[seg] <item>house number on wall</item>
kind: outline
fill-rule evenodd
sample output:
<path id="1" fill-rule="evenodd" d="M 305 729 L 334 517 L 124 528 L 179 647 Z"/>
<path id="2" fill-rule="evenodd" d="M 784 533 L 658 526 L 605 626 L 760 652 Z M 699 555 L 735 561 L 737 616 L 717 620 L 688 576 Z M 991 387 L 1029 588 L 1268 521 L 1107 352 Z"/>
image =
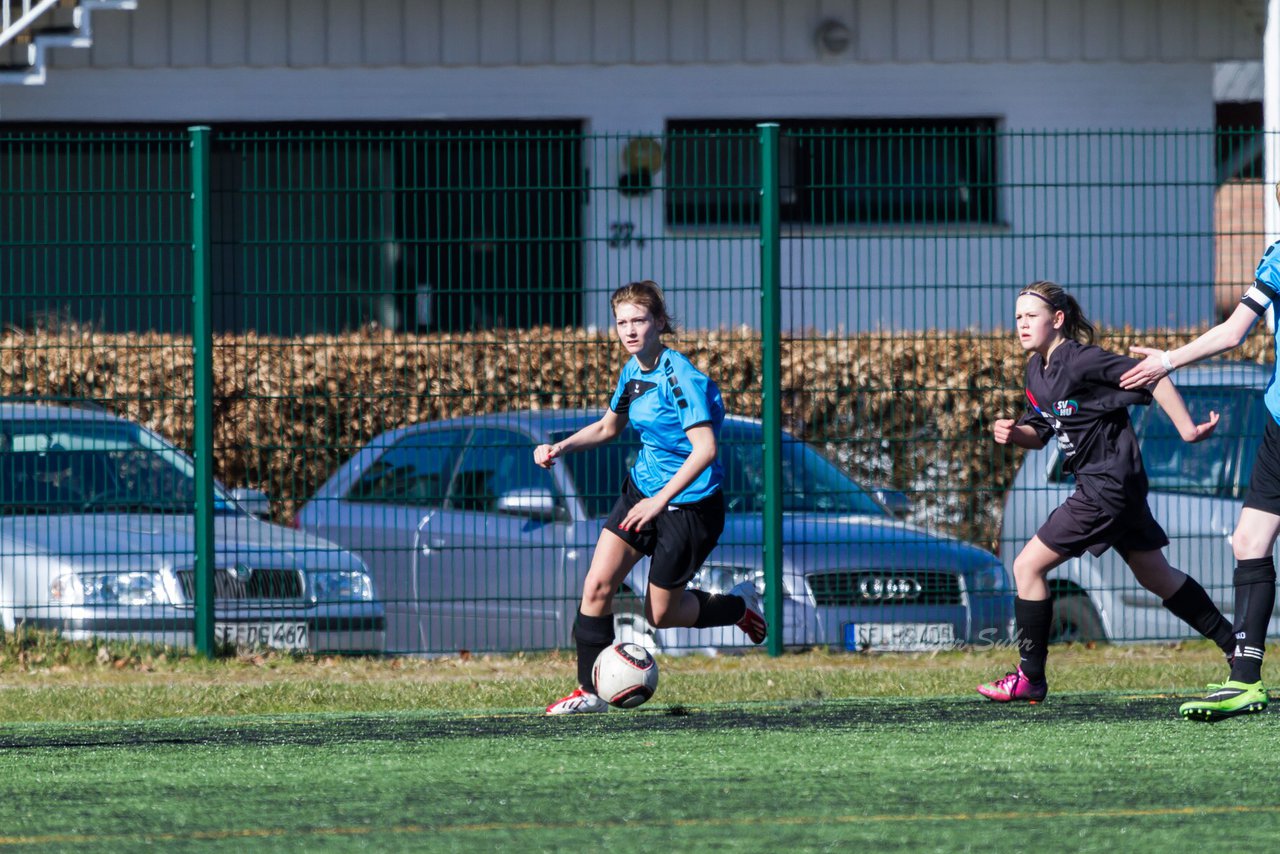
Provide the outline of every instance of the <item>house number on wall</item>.
<path id="1" fill-rule="evenodd" d="M 609 224 L 609 234 L 608 243 L 611 248 L 621 248 L 628 247 L 634 242 L 638 247 L 643 247 L 645 243 L 645 237 L 634 234 L 635 230 L 634 224 L 630 222 L 614 222 Z"/>

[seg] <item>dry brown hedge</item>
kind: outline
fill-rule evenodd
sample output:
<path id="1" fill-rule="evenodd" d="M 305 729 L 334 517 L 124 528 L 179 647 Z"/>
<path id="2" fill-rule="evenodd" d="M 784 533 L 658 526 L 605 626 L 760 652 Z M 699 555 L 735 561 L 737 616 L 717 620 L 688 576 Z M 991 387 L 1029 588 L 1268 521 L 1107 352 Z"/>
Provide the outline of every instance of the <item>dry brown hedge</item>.
<path id="1" fill-rule="evenodd" d="M 284 519 L 355 449 L 383 430 L 434 418 L 507 409 L 604 406 L 623 358 L 607 333 L 552 328 L 424 336 L 369 329 L 343 334 L 282 339 L 251 334 L 218 336 L 214 349 L 215 472 L 225 484 L 254 486 L 272 495 L 277 518 Z M 782 342 L 782 410 L 789 430 L 822 446 L 861 479 L 905 489 L 916 497 L 918 521 L 993 546 L 1001 496 L 1015 469 L 1016 454 L 989 441 L 990 421 L 1020 412 L 1024 353 L 1010 334 L 947 332 L 789 338 Z M 184 448 L 192 447 L 192 355 L 189 338 L 155 333 L 117 334 L 65 328 L 0 334 L 0 395 L 86 397 L 142 422 Z M 761 349 L 753 332 L 687 332 L 672 342 L 719 382 L 731 413 L 761 414 Z M 1099 343 L 1119 352 L 1136 343 L 1166 348 L 1189 340 L 1195 331 L 1159 333 L 1110 330 Z M 1271 359 L 1271 336 L 1257 331 L 1235 355 L 1260 363 Z"/>

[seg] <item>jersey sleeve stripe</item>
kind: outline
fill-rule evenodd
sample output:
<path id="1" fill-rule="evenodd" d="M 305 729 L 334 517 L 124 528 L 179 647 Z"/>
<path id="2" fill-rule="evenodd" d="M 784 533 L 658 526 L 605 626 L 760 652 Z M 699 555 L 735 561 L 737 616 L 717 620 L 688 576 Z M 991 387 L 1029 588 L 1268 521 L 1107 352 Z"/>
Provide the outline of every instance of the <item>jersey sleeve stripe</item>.
<path id="1" fill-rule="evenodd" d="M 1260 279 L 1255 279 L 1254 285 L 1250 290 L 1251 292 L 1255 290 L 1260 291 L 1268 302 L 1274 301 L 1280 293 L 1278 293 L 1276 288 Z"/>

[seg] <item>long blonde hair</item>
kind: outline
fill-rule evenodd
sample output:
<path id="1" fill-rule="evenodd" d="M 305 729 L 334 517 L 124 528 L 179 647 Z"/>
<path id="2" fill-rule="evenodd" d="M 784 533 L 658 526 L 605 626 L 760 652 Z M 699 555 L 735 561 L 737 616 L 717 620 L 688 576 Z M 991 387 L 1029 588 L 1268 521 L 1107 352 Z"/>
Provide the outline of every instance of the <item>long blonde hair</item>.
<path id="1" fill-rule="evenodd" d="M 1064 323 L 1062 331 L 1065 337 L 1087 344 L 1093 343 L 1096 336 L 1096 329 L 1084 314 L 1078 302 L 1059 285 L 1051 281 L 1041 280 L 1030 283 L 1022 288 L 1019 295 L 1033 295 L 1045 300 L 1054 311 L 1062 311 L 1064 315 Z"/>

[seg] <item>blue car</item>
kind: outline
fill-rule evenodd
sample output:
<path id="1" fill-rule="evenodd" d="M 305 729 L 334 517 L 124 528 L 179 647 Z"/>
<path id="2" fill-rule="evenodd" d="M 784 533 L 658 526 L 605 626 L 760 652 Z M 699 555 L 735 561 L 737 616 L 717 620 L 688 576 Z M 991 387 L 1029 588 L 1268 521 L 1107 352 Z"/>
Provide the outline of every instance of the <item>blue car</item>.
<path id="1" fill-rule="evenodd" d="M 600 530 L 640 445 L 630 428 L 614 443 L 564 457 L 550 472 L 534 465 L 532 450 L 538 443 L 555 443 L 602 416 L 598 410 L 508 412 L 423 423 L 382 434 L 352 456 L 299 511 L 298 526 L 358 553 L 369 567 L 387 612 L 387 651 L 429 654 L 569 648 L 580 591 Z M 883 504 L 814 449 L 794 437 L 783 435 L 783 607 L 782 642 L 789 647 L 823 646 L 852 650 L 930 650 L 1007 640 L 1011 621 L 1013 593 L 1008 574 L 994 554 L 967 543 L 929 533 L 893 517 Z M 720 454 L 726 472 L 727 524 L 719 544 L 693 583 L 705 590 L 722 593 L 746 578 L 763 588 L 763 428 L 757 420 L 729 415 L 723 424 Z M 709 651 L 750 645 L 738 628 L 653 630 L 642 617 L 648 560 L 635 567 L 616 599 L 616 635 L 662 652 Z"/>

